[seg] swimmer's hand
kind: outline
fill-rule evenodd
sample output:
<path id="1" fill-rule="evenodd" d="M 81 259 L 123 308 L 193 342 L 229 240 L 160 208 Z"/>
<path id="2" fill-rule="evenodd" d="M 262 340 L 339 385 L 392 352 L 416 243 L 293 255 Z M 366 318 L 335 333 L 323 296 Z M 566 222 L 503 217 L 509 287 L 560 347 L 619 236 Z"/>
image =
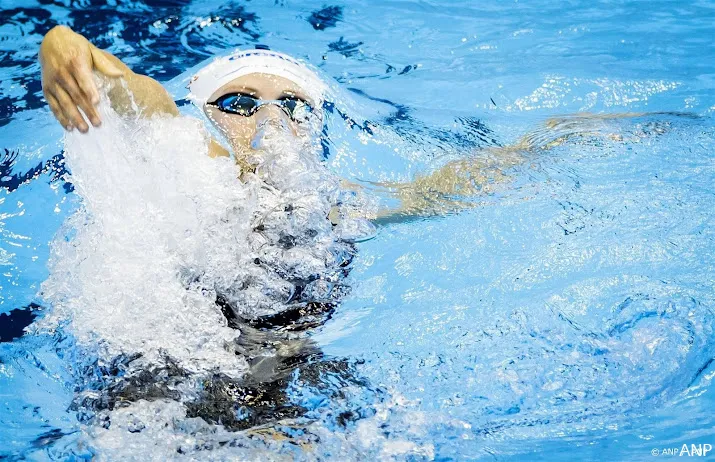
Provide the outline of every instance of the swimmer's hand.
<path id="1" fill-rule="evenodd" d="M 39 58 L 42 69 L 42 83 L 43 93 L 54 115 L 66 130 L 70 131 L 75 127 L 85 134 L 89 128 L 79 110 L 80 108 L 96 128 L 101 122 L 96 106 L 99 102 L 99 93 L 93 78 L 93 69 L 109 77 L 121 77 L 125 72 L 117 66 L 104 54 L 81 35 L 64 26 L 56 26 L 47 33 L 40 47 Z"/>

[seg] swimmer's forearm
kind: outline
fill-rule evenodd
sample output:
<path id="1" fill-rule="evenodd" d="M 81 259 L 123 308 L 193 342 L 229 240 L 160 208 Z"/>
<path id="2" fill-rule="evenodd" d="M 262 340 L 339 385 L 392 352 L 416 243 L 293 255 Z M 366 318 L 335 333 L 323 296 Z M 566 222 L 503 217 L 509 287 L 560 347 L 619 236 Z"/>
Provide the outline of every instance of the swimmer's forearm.
<path id="1" fill-rule="evenodd" d="M 101 53 L 113 64 L 123 71 L 123 77 L 126 87 L 119 82 L 113 82 L 109 91 L 109 95 L 112 106 L 117 112 L 124 115 L 133 112 L 134 105 L 138 107 L 142 116 L 151 116 L 157 114 L 163 114 L 177 116 L 179 112 L 174 100 L 159 82 L 147 76 L 133 72 L 125 63 L 110 53 L 91 45 L 94 53 Z"/>
<path id="2" fill-rule="evenodd" d="M 408 183 L 388 182 L 371 184 L 392 200 L 397 200 L 398 206 L 381 210 L 374 219 L 376 223 L 391 223 L 416 218 L 442 215 L 473 207 L 478 204 L 473 198 L 490 194 L 510 179 L 507 172 L 513 167 L 523 163 L 536 152 L 545 152 L 578 137 L 597 136 L 620 142 L 624 137 L 615 127 L 602 123 L 613 120 L 662 115 L 675 117 L 698 118 L 694 113 L 672 112 L 629 112 L 627 113 L 593 114 L 583 113 L 551 118 L 543 122 L 540 127 L 524 136 L 514 145 L 484 148 L 479 156 L 471 156 L 448 163 L 438 170 L 427 175 L 417 177 L 414 181 Z"/>
<path id="3" fill-rule="evenodd" d="M 522 162 L 522 157 L 517 150 L 499 148 L 499 150 L 486 150 L 479 156 L 475 155 L 450 162 L 432 173 L 418 176 L 411 182 L 370 182 L 368 188 L 387 199 L 388 206 L 380 209 L 375 217 L 371 217 L 377 225 L 437 216 L 458 212 L 474 207 L 479 203 L 474 198 L 495 193 L 508 179 L 504 171 Z"/>
<path id="4" fill-rule="evenodd" d="M 101 53 L 116 66 L 124 72 L 124 79 L 126 87 L 114 84 L 108 93 L 114 110 L 121 114 L 125 114 L 133 112 L 132 100 L 139 109 L 142 116 L 151 116 L 155 114 L 162 114 L 174 116 L 179 115 L 179 111 L 173 99 L 159 82 L 147 76 L 135 73 L 122 61 L 108 52 L 100 50 L 92 45 L 97 51 Z M 208 153 L 210 157 L 227 157 L 231 154 L 212 138 L 208 147 Z"/>

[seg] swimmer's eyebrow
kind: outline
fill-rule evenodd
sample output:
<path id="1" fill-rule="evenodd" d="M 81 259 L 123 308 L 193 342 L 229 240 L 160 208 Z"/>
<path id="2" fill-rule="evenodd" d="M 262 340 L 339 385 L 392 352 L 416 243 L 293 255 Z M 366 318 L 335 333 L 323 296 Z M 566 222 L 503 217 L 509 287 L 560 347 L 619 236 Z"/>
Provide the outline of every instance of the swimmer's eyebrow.
<path id="1" fill-rule="evenodd" d="M 255 89 L 251 87 L 240 85 L 242 86 L 231 86 L 226 89 L 223 93 L 224 94 L 235 93 L 239 93 L 253 96 L 254 95 L 258 93 L 259 92 Z"/>
<path id="2" fill-rule="evenodd" d="M 305 102 L 309 102 L 309 99 L 305 96 L 294 91 L 284 90 L 286 91 L 283 91 L 278 99 L 281 100 L 287 98 L 297 98 Z"/>
<path id="3" fill-rule="evenodd" d="M 241 87 L 236 89 L 235 91 L 252 95 L 252 96 L 258 93 L 258 90 L 254 89 L 255 88 L 245 86 L 241 86 Z"/>

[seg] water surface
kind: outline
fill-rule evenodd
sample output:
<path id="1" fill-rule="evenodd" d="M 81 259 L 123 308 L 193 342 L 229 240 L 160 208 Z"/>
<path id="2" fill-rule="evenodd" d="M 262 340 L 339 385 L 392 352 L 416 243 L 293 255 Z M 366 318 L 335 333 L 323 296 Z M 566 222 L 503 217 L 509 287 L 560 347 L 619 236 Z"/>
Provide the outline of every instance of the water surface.
<path id="1" fill-rule="evenodd" d="M 572 2 L 557 5 L 546 2 L 357 2 L 310 5 L 299 2 L 43 1 L 0 2 L 0 89 L 0 137 L 3 141 L 0 211 L 0 324 L 0 457 L 63 460 L 69 458 L 243 458 L 454 460 L 487 458 L 545 460 L 651 458 L 651 449 L 715 442 L 713 431 L 713 221 L 715 74 L 712 43 L 714 12 L 710 2 Z M 49 241 L 81 204 L 73 184 L 63 181 L 62 131 L 42 101 L 36 52 L 43 34 L 55 24 L 68 24 L 139 71 L 164 82 L 188 116 L 198 114 L 183 101 L 190 71 L 214 54 L 261 43 L 306 59 L 335 81 L 341 98 L 335 104 L 358 122 L 371 121 L 371 132 L 352 128 L 334 113 L 326 165 L 334 174 L 356 181 L 406 181 L 487 147 L 512 145 L 528 134 L 541 145 L 569 132 L 568 140 L 524 154 L 524 161 L 503 171 L 506 179 L 486 193 L 469 198 L 475 207 L 441 217 L 383 224 L 374 240 L 360 243 L 345 284 L 351 288 L 329 318 L 304 331 L 298 343 L 282 343 L 305 353 L 297 363 L 276 361 L 285 369 L 273 388 L 258 390 L 278 403 L 240 408 L 221 427 L 190 416 L 202 414 L 168 398 L 143 401 L 113 410 L 104 426 L 75 404 L 87 375 L 72 336 L 20 335 L 16 327 L 51 309 L 37 292 L 48 277 Z M 581 112 L 650 114 L 556 128 L 544 128 L 547 118 Z M 119 192 L 130 197 L 137 184 L 126 184 Z M 255 355 L 253 340 L 240 357 Z"/>

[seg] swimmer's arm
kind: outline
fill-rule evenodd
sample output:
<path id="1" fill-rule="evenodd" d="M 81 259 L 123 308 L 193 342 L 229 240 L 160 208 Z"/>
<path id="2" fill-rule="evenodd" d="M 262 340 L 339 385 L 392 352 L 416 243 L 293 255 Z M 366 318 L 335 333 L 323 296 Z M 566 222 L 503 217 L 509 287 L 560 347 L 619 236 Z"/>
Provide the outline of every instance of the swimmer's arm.
<path id="1" fill-rule="evenodd" d="M 134 113 L 132 101 L 139 107 L 141 115 L 147 117 L 157 114 L 162 114 L 174 116 L 179 116 L 179 111 L 173 99 L 159 82 L 147 76 L 135 73 L 119 59 L 111 54 L 90 44 L 94 53 L 101 53 L 113 64 L 123 72 L 123 79 L 126 83 L 126 88 L 118 82 L 113 82 L 109 92 L 110 101 L 114 110 L 121 115 L 125 115 Z M 230 153 L 213 138 L 209 142 L 208 155 L 213 158 L 218 157 L 229 157 Z"/>
<path id="2" fill-rule="evenodd" d="M 414 180 L 406 182 L 393 181 L 379 182 L 360 181 L 343 183 L 344 188 L 357 191 L 363 190 L 382 198 L 383 205 L 374 213 L 365 217 L 379 225 L 409 221 L 418 219 L 445 215 L 462 211 L 480 205 L 475 199 L 497 192 L 509 178 L 507 170 L 525 161 L 523 146 L 517 144 L 512 146 L 487 148 L 466 157 L 449 162 L 434 172 L 417 176 Z"/>
<path id="3" fill-rule="evenodd" d="M 156 114 L 175 116 L 179 115 L 178 107 L 170 95 L 159 82 L 147 76 L 135 73 L 119 59 L 113 55 L 90 44 L 93 55 L 100 52 L 113 64 L 123 72 L 124 85 L 117 81 L 113 81 L 109 91 L 109 96 L 113 110 L 122 115 L 132 114 L 135 112 L 132 102 L 140 109 L 140 116 L 149 117 Z M 213 158 L 218 157 L 229 157 L 230 153 L 213 138 L 209 142 L 208 155 Z"/>
<path id="4" fill-rule="evenodd" d="M 146 76 L 135 73 L 120 60 L 111 54 L 96 47 L 83 36 L 74 32 L 66 26 L 56 26 L 47 33 L 40 47 L 39 58 L 42 69 L 42 78 L 43 92 L 55 116 L 67 130 L 77 129 L 85 133 L 89 128 L 80 111 L 84 112 L 95 127 L 102 124 L 96 108 L 99 102 L 99 91 L 93 77 L 93 70 L 111 79 L 109 95 L 113 109 L 122 114 L 129 114 L 135 107 L 140 110 L 142 115 L 150 116 L 156 114 L 178 115 L 178 109 L 167 91 L 156 81 Z"/>
<path id="5" fill-rule="evenodd" d="M 139 115 L 147 117 L 157 114 L 176 116 L 180 113 L 173 99 L 159 82 L 147 76 L 133 72 L 127 65 L 110 53 L 99 49 L 81 35 L 74 32 L 66 26 L 56 26 L 47 33 L 40 48 L 39 57 L 42 68 L 43 92 L 55 117 L 68 131 L 76 128 L 84 134 L 90 128 L 80 113 L 80 109 L 86 114 L 92 125 L 99 126 L 101 122 L 96 106 L 99 102 L 99 93 L 93 77 L 93 70 L 110 78 L 110 88 L 108 93 L 113 109 L 123 115 L 135 113 L 139 108 Z M 209 146 L 210 157 L 229 156 L 228 152 L 218 143 L 212 139 Z"/>
<path id="6" fill-rule="evenodd" d="M 512 168 L 523 163 L 537 153 L 544 153 L 575 138 L 595 136 L 618 142 L 623 140 L 623 136 L 615 126 L 605 123 L 613 120 L 660 116 L 695 118 L 696 114 L 676 112 L 630 112 L 626 113 L 599 114 L 581 113 L 546 119 L 534 130 L 528 133 L 512 145 L 486 148 L 472 155 L 450 162 L 434 172 L 420 176 L 411 182 L 397 182 L 365 183 L 364 187 L 387 197 L 395 206 L 382 208 L 373 219 L 377 224 L 407 221 L 417 218 L 443 215 L 467 209 L 479 205 L 475 198 L 494 193 L 510 179 L 508 172 Z"/>
<path id="7" fill-rule="evenodd" d="M 145 118 L 157 114 L 179 116 L 179 111 L 173 99 L 159 82 L 147 76 L 132 72 L 122 61 L 105 51 L 97 49 L 124 71 L 124 79 L 127 88 L 114 81 L 110 88 L 109 97 L 113 108 L 119 115 L 126 115 L 135 113 L 132 104 L 132 100 L 140 110 L 140 115 Z M 218 157 L 230 157 L 229 152 L 215 140 L 211 137 L 208 148 L 208 155 L 213 158 Z"/>
<path id="8" fill-rule="evenodd" d="M 90 43 L 91 52 L 93 57 L 101 55 L 109 62 L 122 72 L 122 79 L 112 79 L 108 94 L 113 109 L 121 115 L 127 115 L 135 113 L 135 109 L 132 103 L 138 108 L 140 116 L 149 117 L 159 114 L 178 116 L 179 112 L 174 100 L 159 82 L 147 76 L 133 72 L 130 68 L 119 59 L 110 53 L 100 49 Z"/>
<path id="9" fill-rule="evenodd" d="M 385 205 L 378 209 L 374 216 L 365 217 L 379 225 L 409 221 L 416 219 L 442 216 L 459 212 L 477 206 L 476 197 L 492 194 L 497 191 L 508 177 L 504 172 L 506 165 L 476 156 L 468 159 L 462 159 L 449 163 L 433 173 L 417 177 L 411 182 L 386 182 L 364 183 L 360 186 L 385 199 Z"/>
<path id="10" fill-rule="evenodd" d="M 535 130 L 528 133 L 513 144 L 506 146 L 492 146 L 448 163 L 433 172 L 417 176 L 412 182 L 391 182 L 369 183 L 366 187 L 389 199 L 395 206 L 381 208 L 373 219 L 377 223 L 391 223 L 454 213 L 477 206 L 479 202 L 475 199 L 493 194 L 509 180 L 508 170 L 523 163 L 535 152 L 545 152 L 565 142 L 572 137 L 597 134 L 607 136 L 599 122 L 610 119 L 640 116 L 644 114 L 608 114 L 604 115 L 584 114 L 547 119 Z"/>

